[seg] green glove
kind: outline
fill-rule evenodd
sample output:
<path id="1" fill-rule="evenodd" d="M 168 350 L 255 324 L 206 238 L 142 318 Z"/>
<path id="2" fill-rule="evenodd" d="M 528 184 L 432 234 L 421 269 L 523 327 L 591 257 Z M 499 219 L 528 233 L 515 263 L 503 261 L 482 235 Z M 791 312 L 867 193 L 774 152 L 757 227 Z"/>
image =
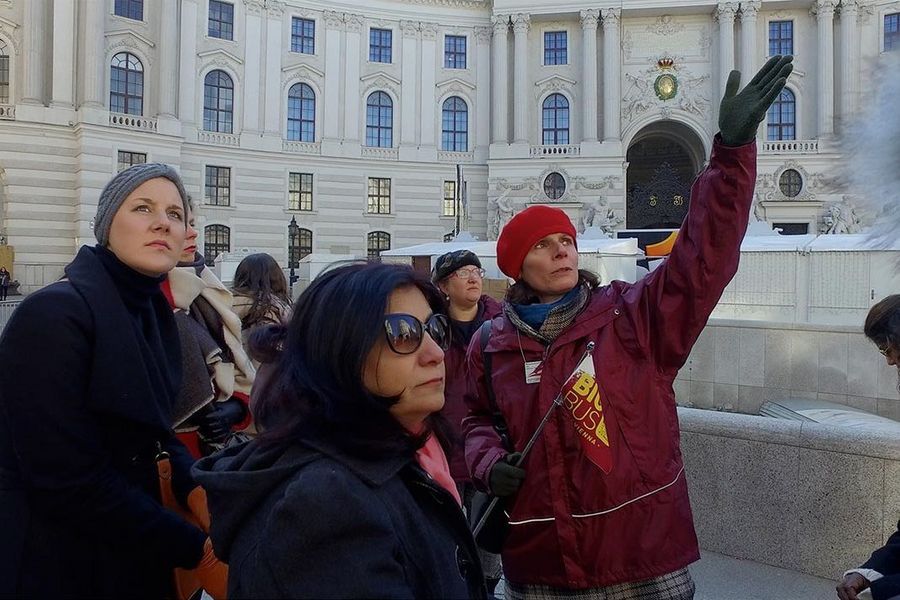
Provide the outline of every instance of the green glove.
<path id="1" fill-rule="evenodd" d="M 792 69 L 792 56 L 776 56 L 771 58 L 757 73 L 747 86 L 737 93 L 740 83 L 741 73 L 736 70 L 731 71 L 726 86 L 725 93 L 720 105 L 719 118 L 719 126 L 723 143 L 728 146 L 741 146 L 754 140 L 759 125 L 765 117 L 768 109 L 781 92 Z"/>

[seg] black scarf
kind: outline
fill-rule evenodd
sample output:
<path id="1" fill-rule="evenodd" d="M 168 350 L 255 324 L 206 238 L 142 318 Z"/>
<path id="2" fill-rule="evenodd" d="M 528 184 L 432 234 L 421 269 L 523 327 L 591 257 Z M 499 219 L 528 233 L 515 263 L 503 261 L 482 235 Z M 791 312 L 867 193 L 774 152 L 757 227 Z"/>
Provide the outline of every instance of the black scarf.
<path id="1" fill-rule="evenodd" d="M 121 332 L 131 330 L 143 364 L 150 390 L 156 401 L 156 411 L 163 420 L 158 424 L 168 429 L 171 425 L 171 413 L 181 380 L 181 355 L 179 338 L 170 307 L 160 288 L 165 276 L 153 277 L 141 274 L 124 264 L 109 250 L 98 245 L 90 249 L 110 278 L 124 305 L 125 311 L 108 312 L 103 315 L 104 323 L 98 323 L 96 327 L 113 328 Z M 123 359 L 129 358 L 125 341 L 131 336 L 121 336 Z M 77 286 L 76 278 L 69 276 Z"/>

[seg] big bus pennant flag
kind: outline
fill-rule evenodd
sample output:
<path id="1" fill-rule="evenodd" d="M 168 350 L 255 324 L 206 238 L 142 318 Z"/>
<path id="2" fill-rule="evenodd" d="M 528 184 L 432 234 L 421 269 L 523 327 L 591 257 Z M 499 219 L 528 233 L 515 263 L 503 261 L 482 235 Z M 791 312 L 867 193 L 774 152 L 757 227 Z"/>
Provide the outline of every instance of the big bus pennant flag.
<path id="1" fill-rule="evenodd" d="M 613 463 L 601 394 L 596 379 L 592 356 L 588 355 L 581 362 L 562 389 L 563 405 L 572 418 L 576 432 L 579 436 L 583 450 L 588 459 L 597 466 L 607 475 L 611 472 Z"/>

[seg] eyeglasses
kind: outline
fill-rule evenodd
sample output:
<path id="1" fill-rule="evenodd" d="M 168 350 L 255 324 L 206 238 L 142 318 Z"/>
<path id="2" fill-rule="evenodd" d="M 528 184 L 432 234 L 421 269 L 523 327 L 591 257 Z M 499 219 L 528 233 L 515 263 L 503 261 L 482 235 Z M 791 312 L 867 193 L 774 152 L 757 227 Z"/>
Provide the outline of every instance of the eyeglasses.
<path id="1" fill-rule="evenodd" d="M 878 349 L 881 354 L 886 357 L 891 353 L 891 347 L 889 346 L 885 346 L 883 347 L 879 346 Z"/>
<path id="2" fill-rule="evenodd" d="M 460 268 L 453 272 L 452 275 L 458 278 L 463 279 L 468 279 L 474 275 L 478 278 L 483 278 L 485 274 L 485 270 L 482 268 L 472 268 L 468 269 L 464 268 Z"/>
<path id="3" fill-rule="evenodd" d="M 443 351 L 449 347 L 450 339 L 450 331 L 448 317 L 442 314 L 434 314 L 423 324 L 418 318 L 404 313 L 386 314 L 384 322 L 386 339 L 391 350 L 398 354 L 405 355 L 414 353 L 421 346 L 425 331 Z"/>

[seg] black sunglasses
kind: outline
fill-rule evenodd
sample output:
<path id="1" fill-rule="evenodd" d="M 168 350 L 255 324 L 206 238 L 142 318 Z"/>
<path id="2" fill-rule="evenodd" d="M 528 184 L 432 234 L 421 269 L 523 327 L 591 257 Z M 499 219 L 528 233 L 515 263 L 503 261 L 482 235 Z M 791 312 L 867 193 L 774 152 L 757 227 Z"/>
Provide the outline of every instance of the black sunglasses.
<path id="1" fill-rule="evenodd" d="M 426 331 L 429 335 L 442 350 L 446 350 L 449 346 L 450 340 L 450 331 L 448 317 L 442 314 L 434 314 L 423 324 L 417 317 L 404 313 L 385 314 L 384 326 L 387 342 L 392 351 L 402 355 L 413 354 L 421 345 Z"/>

